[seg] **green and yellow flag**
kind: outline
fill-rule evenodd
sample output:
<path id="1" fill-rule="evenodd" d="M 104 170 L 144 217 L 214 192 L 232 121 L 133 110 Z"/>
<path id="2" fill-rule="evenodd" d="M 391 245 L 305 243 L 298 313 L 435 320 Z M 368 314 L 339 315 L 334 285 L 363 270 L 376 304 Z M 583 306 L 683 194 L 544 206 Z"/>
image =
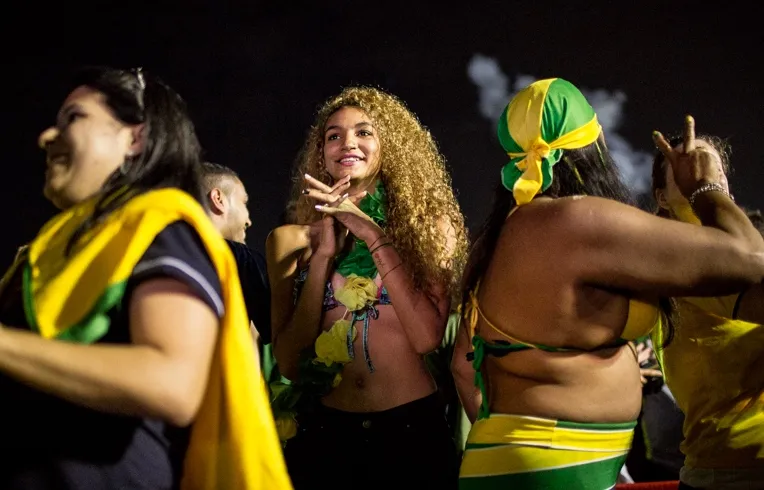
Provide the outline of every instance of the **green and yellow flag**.
<path id="1" fill-rule="evenodd" d="M 74 231 L 94 212 L 95 200 L 91 200 L 64 211 L 49 221 L 30 245 L 23 275 L 24 306 L 29 325 L 44 338 L 64 340 L 86 344 L 96 342 L 108 332 L 110 324 L 107 312 L 121 303 L 127 281 L 135 267 L 156 236 L 168 225 L 179 220 L 189 223 L 198 233 L 220 279 L 224 309 L 215 353 L 203 402 L 192 428 L 181 487 L 186 490 L 272 490 L 291 489 L 265 386 L 250 333 L 248 318 L 234 258 L 229 248 L 202 208 L 191 196 L 177 189 L 161 189 L 133 197 L 80 239 L 69 254 L 65 251 Z"/>

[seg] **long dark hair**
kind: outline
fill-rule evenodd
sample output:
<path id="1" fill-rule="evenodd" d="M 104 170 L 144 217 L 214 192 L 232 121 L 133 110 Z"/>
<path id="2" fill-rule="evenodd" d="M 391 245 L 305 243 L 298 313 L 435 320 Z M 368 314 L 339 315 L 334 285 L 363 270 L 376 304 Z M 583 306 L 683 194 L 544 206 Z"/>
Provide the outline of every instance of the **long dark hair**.
<path id="1" fill-rule="evenodd" d="M 126 71 L 107 67 L 86 67 L 75 77 L 72 87 L 86 86 L 102 93 L 105 97 L 105 101 L 117 119 L 128 125 L 144 124 L 144 146 L 140 154 L 126 159 L 123 165 L 108 178 L 103 187 L 94 213 L 70 238 L 69 249 L 87 231 L 102 221 L 112 212 L 132 197 L 150 190 L 173 187 L 184 190 L 205 207 L 201 182 L 201 148 L 184 100 L 171 88 L 159 79 L 141 70 Z"/>
<path id="2" fill-rule="evenodd" d="M 561 160 L 554 167 L 554 177 L 551 185 L 542 195 L 550 197 L 562 197 L 580 195 L 603 197 L 633 205 L 633 195 L 622 181 L 620 173 L 604 143 L 604 139 L 601 135 L 598 141 L 581 149 L 565 150 Z M 462 283 L 462 304 L 466 302 L 469 292 L 473 289 L 488 267 L 505 220 L 512 209 L 517 205 L 512 193 L 499 183 L 496 188 L 492 208 L 486 220 L 475 236 L 469 255 Z"/>

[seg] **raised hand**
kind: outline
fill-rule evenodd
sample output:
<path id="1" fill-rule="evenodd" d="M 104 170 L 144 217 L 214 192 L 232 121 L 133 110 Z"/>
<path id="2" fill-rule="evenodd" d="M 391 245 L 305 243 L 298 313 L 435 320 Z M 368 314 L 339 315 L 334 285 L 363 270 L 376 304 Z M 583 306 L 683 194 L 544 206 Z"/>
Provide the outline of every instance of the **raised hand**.
<path id="1" fill-rule="evenodd" d="M 334 257 L 340 248 L 334 224 L 334 218 L 327 216 L 321 220 L 311 225 L 311 241 L 313 245 L 314 254 L 320 256 L 327 258 Z"/>
<path id="2" fill-rule="evenodd" d="M 306 182 L 313 187 L 305 192 L 308 196 L 322 204 L 315 205 L 317 210 L 333 217 L 354 235 L 368 244 L 372 243 L 384 234 L 383 230 L 367 215 L 357 207 L 356 203 L 368 194 L 364 191 L 353 195 L 346 194 L 340 195 L 336 192 L 330 192 L 330 187 L 306 175 Z"/>
<path id="3" fill-rule="evenodd" d="M 302 193 L 310 197 L 325 196 L 330 196 L 335 199 L 343 195 L 350 186 L 350 177 L 349 175 L 339 180 L 331 187 L 309 175 L 306 173 L 304 177 L 307 187 Z"/>
<path id="4" fill-rule="evenodd" d="M 685 120 L 684 134 L 682 147 L 677 149 L 671 147 L 669 143 L 663 135 L 656 130 L 653 134 L 654 142 L 669 163 L 677 186 L 684 196 L 689 198 L 695 190 L 706 184 L 719 184 L 727 189 L 727 182 L 720 156 L 715 152 L 696 145 L 694 117 L 688 115 Z"/>

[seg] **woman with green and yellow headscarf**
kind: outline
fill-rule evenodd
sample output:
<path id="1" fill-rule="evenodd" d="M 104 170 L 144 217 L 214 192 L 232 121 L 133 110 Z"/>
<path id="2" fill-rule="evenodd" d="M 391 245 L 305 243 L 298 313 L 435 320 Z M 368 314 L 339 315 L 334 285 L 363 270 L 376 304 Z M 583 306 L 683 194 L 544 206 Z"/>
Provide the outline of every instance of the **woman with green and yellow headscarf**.
<path id="1" fill-rule="evenodd" d="M 628 192 L 609 153 L 595 112 L 580 91 L 566 80 L 555 78 L 535 82 L 512 98 L 498 124 L 499 139 L 510 161 L 504 165 L 492 212 L 474 244 L 464 278 L 463 323 L 452 366 L 464 406 L 474 421 L 461 467 L 460 489 L 524 488 L 611 489 L 628 452 L 641 402 L 640 370 L 630 341 L 648 333 L 661 319 L 655 298 L 665 295 L 709 295 L 763 279 L 764 264 L 753 252 L 759 246 L 740 233 L 745 227 L 736 206 L 714 183 L 718 177 L 714 164 L 704 152 L 687 147 L 673 170 L 680 187 L 701 210 L 704 227 L 687 228 L 685 224 L 662 220 L 631 206 Z"/>

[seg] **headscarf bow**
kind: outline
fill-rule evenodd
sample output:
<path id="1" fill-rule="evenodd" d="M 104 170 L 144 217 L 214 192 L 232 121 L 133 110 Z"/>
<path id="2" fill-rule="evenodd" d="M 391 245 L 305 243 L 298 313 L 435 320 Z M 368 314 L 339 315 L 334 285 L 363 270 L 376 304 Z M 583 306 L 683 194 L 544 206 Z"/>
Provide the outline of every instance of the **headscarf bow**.
<path id="1" fill-rule="evenodd" d="M 580 91 L 571 83 L 559 78 L 536 81 L 518 93 L 505 108 L 499 121 L 498 136 L 503 147 L 511 159 L 502 169 L 502 184 L 512 192 L 518 205 L 526 204 L 550 186 L 553 180 L 552 167 L 562 158 L 562 150 L 582 148 L 596 141 L 602 130 L 593 109 Z"/>

